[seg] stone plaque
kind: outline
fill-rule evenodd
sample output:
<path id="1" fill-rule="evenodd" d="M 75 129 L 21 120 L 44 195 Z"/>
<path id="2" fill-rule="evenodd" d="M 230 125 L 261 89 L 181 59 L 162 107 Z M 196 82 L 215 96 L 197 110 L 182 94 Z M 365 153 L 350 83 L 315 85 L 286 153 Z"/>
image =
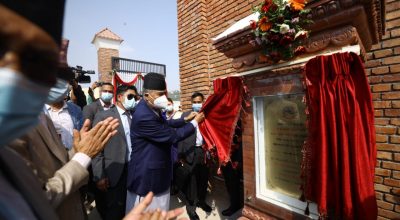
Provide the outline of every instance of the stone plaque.
<path id="1" fill-rule="evenodd" d="M 299 198 L 301 194 L 300 186 L 301 182 L 300 173 L 301 175 L 302 147 L 307 136 L 305 108 L 305 103 L 302 102 L 304 94 L 294 94 L 292 95 L 280 95 L 263 97 L 264 101 L 264 129 L 265 147 L 266 185 L 268 189 L 287 195 L 294 198 Z"/>

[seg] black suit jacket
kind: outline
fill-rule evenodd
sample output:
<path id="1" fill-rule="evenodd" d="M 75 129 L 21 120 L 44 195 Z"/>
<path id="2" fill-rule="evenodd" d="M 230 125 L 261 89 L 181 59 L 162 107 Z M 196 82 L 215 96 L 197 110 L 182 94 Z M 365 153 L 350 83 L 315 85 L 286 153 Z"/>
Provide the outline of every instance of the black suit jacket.
<path id="1" fill-rule="evenodd" d="M 93 126 L 94 126 L 101 121 L 109 117 L 115 118 L 119 120 L 119 125 L 117 129 L 117 134 L 112 137 L 107 143 L 103 151 L 92 160 L 93 180 L 96 182 L 102 178 L 107 177 L 110 182 L 110 187 L 114 187 L 118 182 L 120 178 L 123 173 L 126 161 L 127 147 L 127 142 L 123 125 L 120 115 L 116 106 L 106 111 L 102 111 L 97 113 L 93 122 Z"/>
<path id="2" fill-rule="evenodd" d="M 89 105 L 84 106 L 83 111 L 83 120 L 89 119 L 93 126 L 93 122 L 96 114 L 101 111 L 104 111 L 104 109 L 101 103 L 99 98 L 98 100 L 94 102 Z"/>
<path id="3" fill-rule="evenodd" d="M 189 165 L 193 165 L 199 162 L 205 161 L 204 160 L 204 155 L 202 149 L 196 147 L 196 138 L 197 132 L 195 131 L 189 136 L 183 140 L 178 143 L 178 156 L 180 159 L 184 159 Z M 188 112 L 184 112 L 181 117 L 182 119 L 187 116 L 192 112 L 190 111 Z"/>

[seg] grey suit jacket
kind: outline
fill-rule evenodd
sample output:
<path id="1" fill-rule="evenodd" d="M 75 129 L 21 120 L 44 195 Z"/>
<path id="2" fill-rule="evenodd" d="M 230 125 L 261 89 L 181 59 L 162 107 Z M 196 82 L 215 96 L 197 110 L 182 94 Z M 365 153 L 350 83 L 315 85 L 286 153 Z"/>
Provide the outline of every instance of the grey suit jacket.
<path id="1" fill-rule="evenodd" d="M 110 187 L 114 187 L 118 182 L 120 178 L 123 173 L 126 161 L 127 147 L 127 142 L 124 129 L 121 120 L 117 107 L 114 107 L 106 111 L 99 112 L 97 113 L 93 122 L 93 126 L 94 126 L 101 121 L 109 117 L 115 118 L 119 120 L 119 125 L 117 129 L 117 134 L 112 137 L 107 143 L 103 151 L 99 154 L 92 160 L 93 180 L 96 182 L 103 178 L 107 177 L 109 179 Z"/>
<path id="2" fill-rule="evenodd" d="M 93 126 L 93 123 L 95 116 L 98 112 L 104 111 L 104 109 L 101 103 L 99 98 L 98 100 L 94 102 L 89 105 L 84 106 L 83 111 L 83 121 L 86 121 L 84 120 L 89 119 Z"/>
<path id="3" fill-rule="evenodd" d="M 47 128 L 44 125 L 40 124 L 24 136 L 12 142 L 9 146 L 17 152 L 24 158 L 36 175 L 53 207 L 55 208 L 60 219 L 84 219 L 85 215 L 80 197 L 79 188 L 88 182 L 88 170 L 75 161 L 69 161 L 68 153 L 61 142 L 50 119 L 46 116 Z"/>
<path id="4" fill-rule="evenodd" d="M 0 219 L 41 219 L 45 220 L 50 219 L 59 219 L 55 211 L 48 201 L 41 185 L 36 177 L 26 162 L 13 150 L 6 146 L 0 146 L 0 180 L 1 184 L 0 195 Z"/>

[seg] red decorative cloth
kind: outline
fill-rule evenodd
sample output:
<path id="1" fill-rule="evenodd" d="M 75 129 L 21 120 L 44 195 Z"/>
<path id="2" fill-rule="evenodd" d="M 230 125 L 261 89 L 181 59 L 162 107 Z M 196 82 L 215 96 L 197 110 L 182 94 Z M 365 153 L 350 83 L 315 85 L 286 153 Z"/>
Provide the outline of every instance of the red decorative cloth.
<path id="1" fill-rule="evenodd" d="M 117 72 L 115 72 L 114 75 L 113 80 L 114 90 L 114 94 L 116 94 L 116 91 L 118 86 L 121 85 L 134 85 L 139 79 L 144 80 L 144 77 L 140 74 L 142 73 L 137 73 L 135 77 L 134 77 L 132 81 L 128 82 L 123 81 L 120 77 L 119 77 Z M 114 102 L 116 102 L 116 95 L 114 97 Z"/>
<path id="2" fill-rule="evenodd" d="M 209 150 L 215 146 L 217 150 L 219 162 L 224 163 L 230 160 L 231 146 L 236 124 L 240 114 L 242 100 L 243 86 L 242 77 L 229 77 L 222 79 L 216 79 L 214 82 L 214 94 L 210 95 L 205 102 L 201 110 L 205 115 L 205 121 L 200 124 L 200 131 L 206 144 L 207 149 Z"/>
<path id="3" fill-rule="evenodd" d="M 309 115 L 309 137 L 305 145 L 303 164 L 304 195 L 306 200 L 316 202 L 321 216 L 335 219 L 352 220 L 360 219 L 367 220 L 377 220 L 377 206 L 374 188 L 374 169 L 376 162 L 376 153 L 374 119 L 374 111 L 370 89 L 364 70 L 363 64 L 359 56 L 353 53 L 339 53 L 327 56 L 319 56 L 310 60 L 305 67 L 305 77 L 307 104 Z"/>

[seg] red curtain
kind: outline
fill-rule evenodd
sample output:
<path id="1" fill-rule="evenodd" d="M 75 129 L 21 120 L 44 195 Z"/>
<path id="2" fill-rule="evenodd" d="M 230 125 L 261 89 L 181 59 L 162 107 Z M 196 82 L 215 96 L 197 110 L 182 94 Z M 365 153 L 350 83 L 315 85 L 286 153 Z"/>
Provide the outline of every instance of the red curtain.
<path id="1" fill-rule="evenodd" d="M 134 85 L 139 79 L 144 80 L 144 77 L 140 74 L 142 73 L 137 73 L 133 80 L 129 82 L 126 82 L 124 81 L 119 77 L 117 72 L 115 72 L 114 75 L 113 80 L 114 90 L 114 94 L 116 94 L 116 92 L 118 85 Z M 116 96 L 114 96 L 114 104 L 116 101 Z"/>
<path id="2" fill-rule="evenodd" d="M 201 110 L 205 115 L 206 119 L 200 126 L 200 131 L 206 143 L 207 148 L 210 149 L 215 146 L 217 150 L 219 162 L 224 163 L 230 160 L 231 146 L 234 131 L 239 115 L 241 108 L 243 88 L 242 77 L 229 77 L 222 79 L 216 79 L 214 82 L 214 93 L 208 97 Z"/>
<path id="3" fill-rule="evenodd" d="M 353 53 L 340 53 L 331 55 L 315 57 L 305 65 L 305 77 L 307 101 L 309 116 L 309 138 L 305 145 L 303 165 L 304 195 L 306 200 L 316 202 L 320 213 L 324 217 L 333 217 L 337 219 L 351 220 L 355 219 L 372 220 L 377 220 L 377 206 L 374 188 L 374 169 L 376 162 L 376 153 L 374 119 L 374 112 L 370 88 L 364 70 L 363 64 L 359 56 Z"/>

